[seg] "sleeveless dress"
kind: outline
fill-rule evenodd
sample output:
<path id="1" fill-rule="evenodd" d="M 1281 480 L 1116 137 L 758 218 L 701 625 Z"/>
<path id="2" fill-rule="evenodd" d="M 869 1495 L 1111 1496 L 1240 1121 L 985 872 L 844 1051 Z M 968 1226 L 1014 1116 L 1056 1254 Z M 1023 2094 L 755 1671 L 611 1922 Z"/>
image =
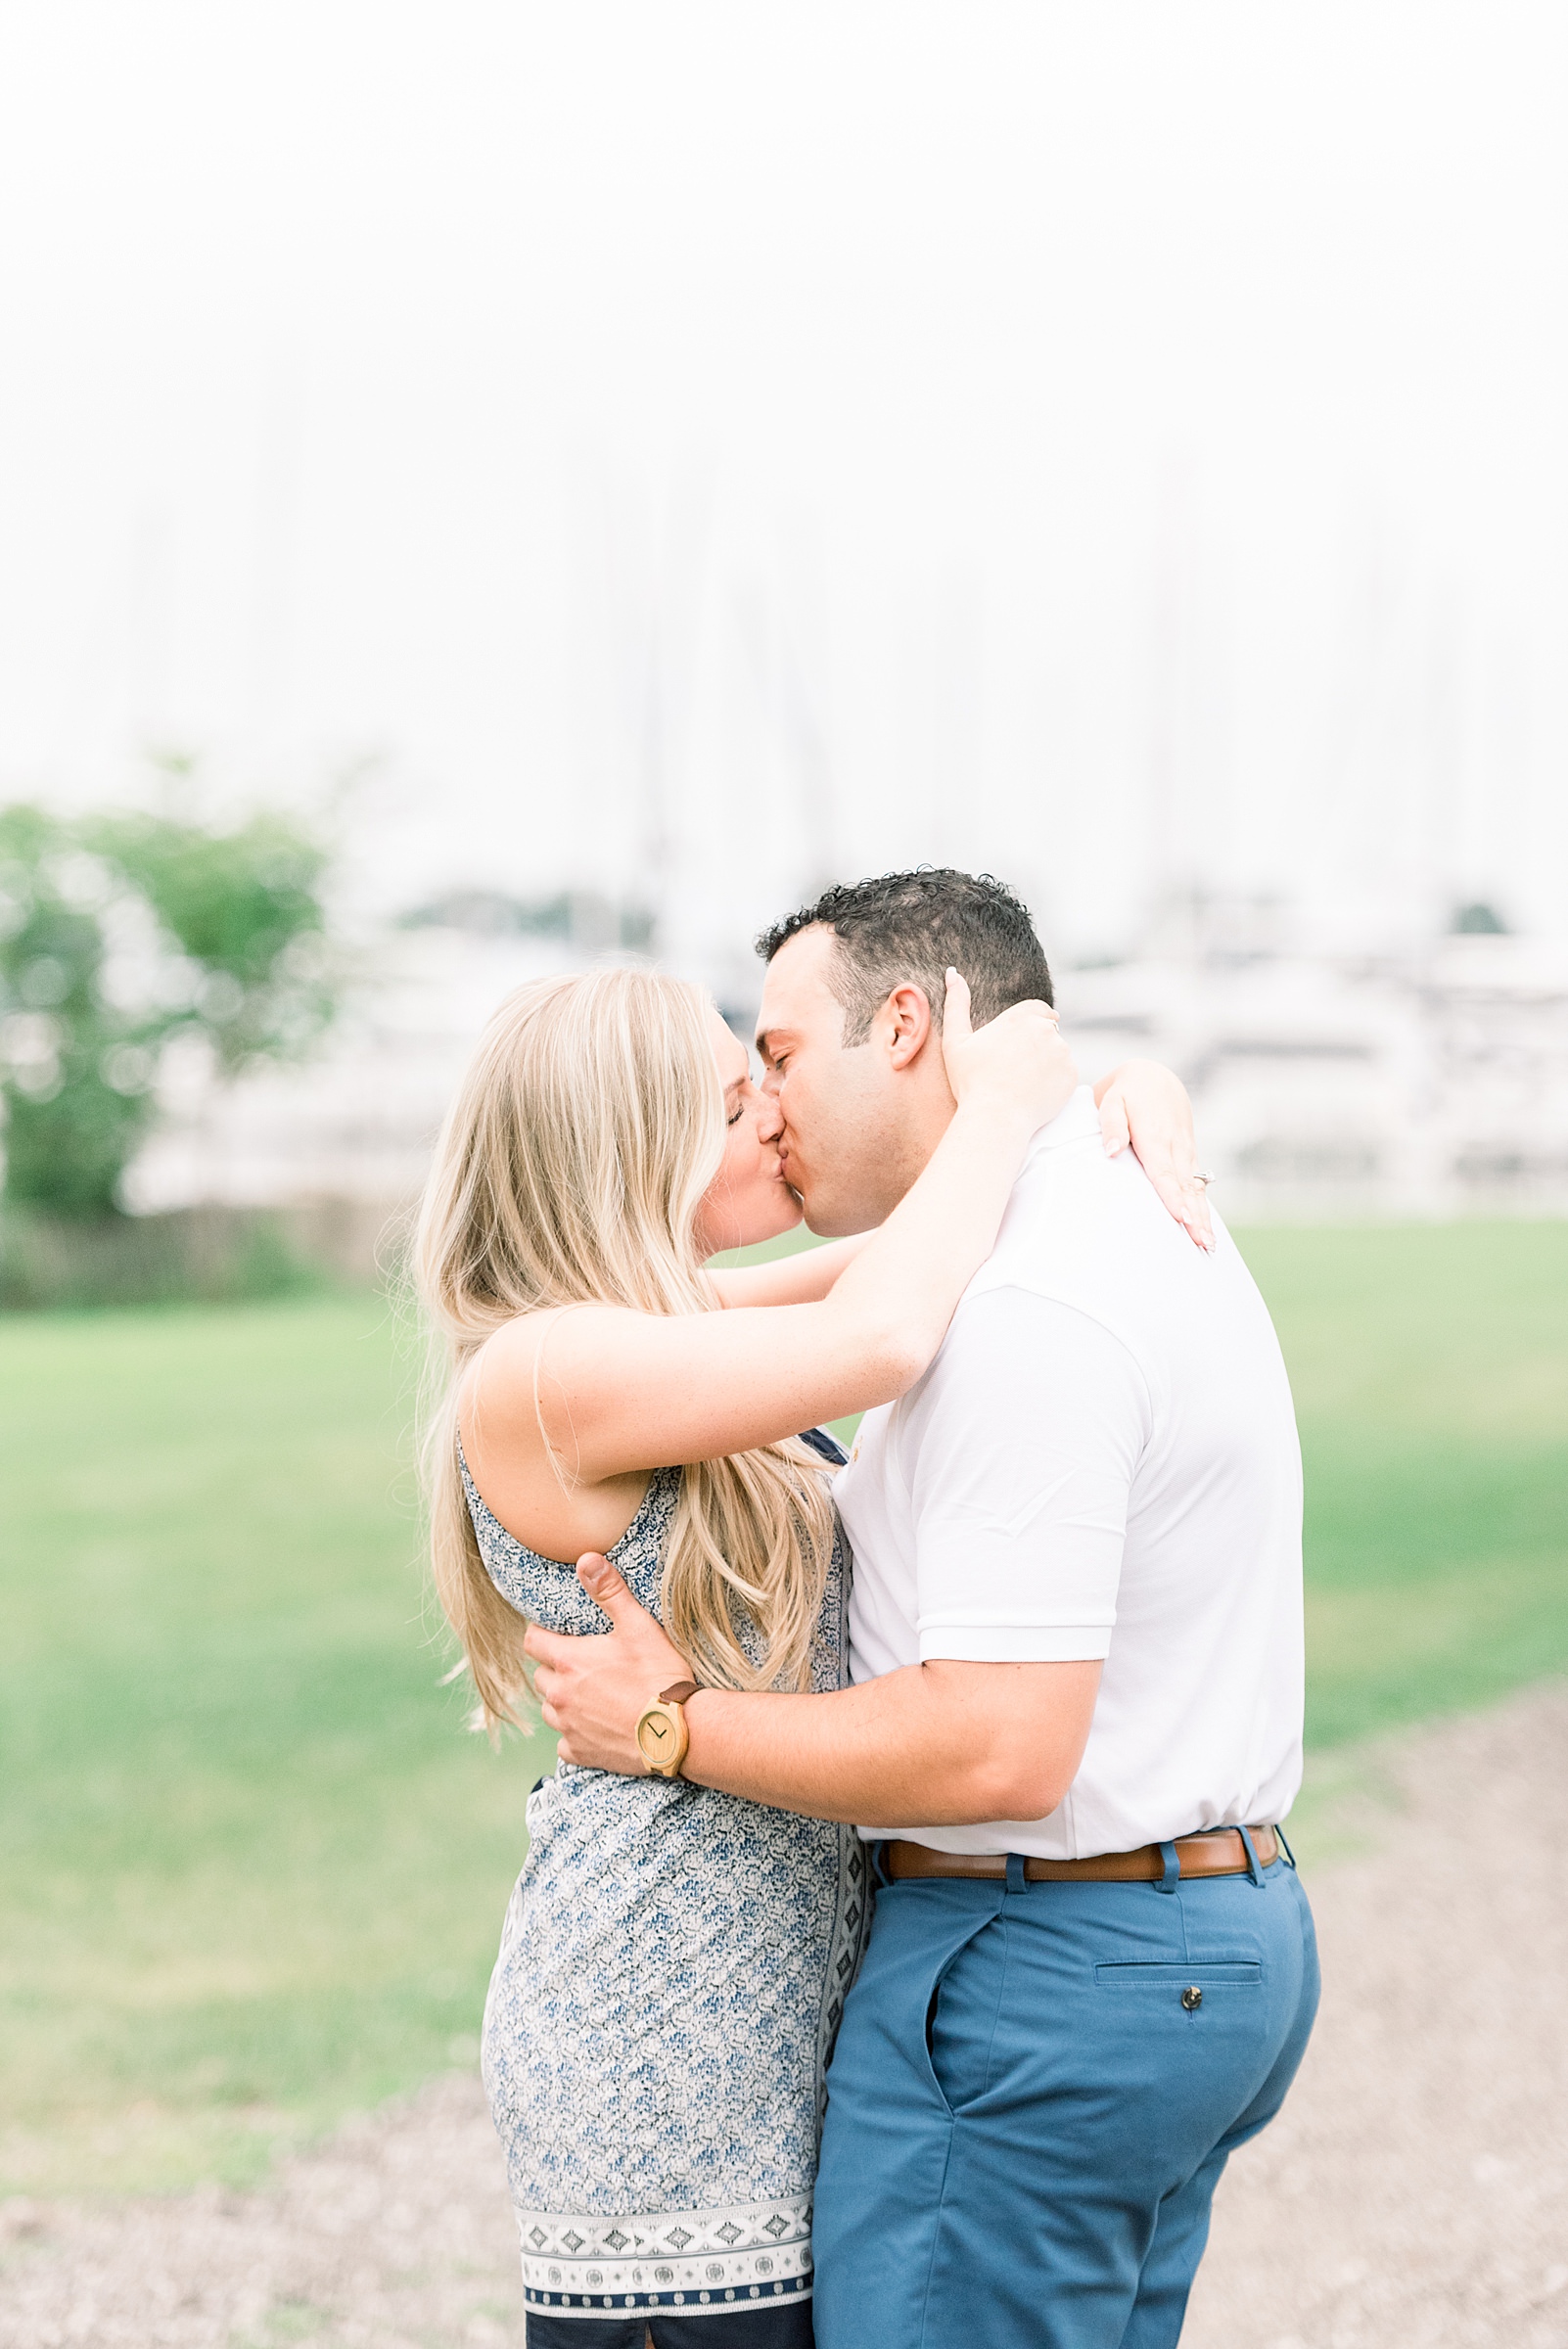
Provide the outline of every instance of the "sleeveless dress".
<path id="1" fill-rule="evenodd" d="M 741 2316 L 805 2300 L 811 2290 L 810 2223 L 826 2063 L 868 1924 L 866 1856 L 853 1827 L 813 1820 L 683 1781 L 624 1776 L 560 1762 L 528 1800 L 529 1849 L 507 1911 L 483 2029 L 483 2073 L 503 2146 L 520 2232 L 526 2308 L 541 2320 Z M 462 1462 L 462 1475 L 483 1560 L 501 1595 L 541 1628 L 579 1635 L 609 1629 L 570 1566 L 530 1551 L 496 1521 Z M 683 1472 L 660 1469 L 611 1558 L 643 1607 L 659 1615 L 662 1562 Z M 818 1624 L 810 1685 L 821 1692 L 847 1684 L 849 1556 L 837 1535 Z M 836 1463 L 844 1453 L 816 1429 L 804 1440 Z"/>

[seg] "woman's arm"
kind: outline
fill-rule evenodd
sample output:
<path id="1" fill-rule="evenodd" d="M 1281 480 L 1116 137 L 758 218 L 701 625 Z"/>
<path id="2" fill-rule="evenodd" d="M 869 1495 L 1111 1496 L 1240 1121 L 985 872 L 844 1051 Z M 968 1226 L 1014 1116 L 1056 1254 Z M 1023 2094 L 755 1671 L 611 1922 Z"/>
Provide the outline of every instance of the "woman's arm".
<path id="1" fill-rule="evenodd" d="M 1122 1064 L 1093 1087 L 1108 1154 L 1115 1155 L 1130 1146 L 1170 1215 L 1184 1225 L 1195 1244 L 1210 1252 L 1214 1246 L 1213 1225 L 1206 1199 L 1206 1181 L 1199 1177 L 1191 1100 L 1179 1079 L 1162 1064 L 1138 1058 Z"/>
<path id="2" fill-rule="evenodd" d="M 1160 1063 L 1137 1058 L 1121 1064 L 1093 1087 L 1108 1154 L 1117 1155 L 1130 1145 L 1173 1218 L 1181 1222 L 1198 1245 L 1212 1250 L 1213 1232 L 1204 1187 L 1196 1178 L 1196 1145 L 1191 1100 L 1179 1079 Z M 812 1302 L 823 1299 L 871 1235 L 861 1234 L 754 1267 L 724 1268 L 711 1274 L 725 1307 L 761 1307 Z"/>
<path id="3" fill-rule="evenodd" d="M 951 974 L 941 1046 L 957 1106 L 945 1132 L 916 1182 L 818 1302 L 665 1317 L 597 1305 L 529 1317 L 499 1330 L 481 1356 L 461 1412 L 463 1441 L 482 1490 L 507 1522 L 505 1490 L 536 1489 L 540 1466 L 560 1490 L 541 1439 L 540 1419 L 556 1459 L 577 1489 L 651 1468 L 737 1452 L 898 1397 L 922 1373 L 936 1353 L 963 1289 L 990 1252 L 1031 1137 L 1069 1098 L 1077 1073 L 1042 1003 L 1016 1004 L 977 1033 L 969 1028 L 967 987 Z"/>
<path id="4" fill-rule="evenodd" d="M 710 1276 L 725 1308 L 767 1307 L 815 1302 L 827 1296 L 841 1274 L 864 1247 L 871 1234 L 867 1233 L 805 1249 L 761 1265 L 710 1270 Z"/>

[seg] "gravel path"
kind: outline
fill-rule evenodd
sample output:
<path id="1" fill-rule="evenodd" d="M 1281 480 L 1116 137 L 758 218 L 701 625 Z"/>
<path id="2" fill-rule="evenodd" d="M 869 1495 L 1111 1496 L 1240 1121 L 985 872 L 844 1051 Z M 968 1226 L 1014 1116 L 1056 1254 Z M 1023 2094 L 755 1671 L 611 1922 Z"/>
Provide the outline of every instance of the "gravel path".
<path id="1" fill-rule="evenodd" d="M 1194 2293 L 1181 2349 L 1568 2349 L 1568 1866 L 1554 1845 L 1568 1784 L 1568 1689 L 1554 1685 L 1492 1712 L 1388 1744 L 1377 1758 L 1398 1810 L 1364 1819 L 1373 1847 L 1362 1857 L 1311 1871 L 1326 1987 L 1320 2018 L 1296 2087 L 1274 2126 L 1233 2158 L 1217 2198 L 1211 2245 Z"/>
<path id="2" fill-rule="evenodd" d="M 1194 2299 L 1182 2349 L 1568 2349 L 1568 1866 L 1543 1840 L 1568 1787 L 1568 1688 L 1537 1690 L 1489 1715 L 1387 1743 L 1371 1759 L 1381 1798 L 1339 1805 L 1337 1832 L 1359 1834 L 1367 1849 L 1310 1871 L 1327 1982 L 1323 2014 L 1302 2077 L 1279 2122 L 1232 2163 L 1218 2199 L 1212 2246 Z M 0 2204 L 0 2343 L 10 2349 L 523 2349 L 514 2239 L 498 2152 L 476 2082 L 454 2075 L 350 2128 L 284 2168 L 270 2190 L 88 2204 Z"/>

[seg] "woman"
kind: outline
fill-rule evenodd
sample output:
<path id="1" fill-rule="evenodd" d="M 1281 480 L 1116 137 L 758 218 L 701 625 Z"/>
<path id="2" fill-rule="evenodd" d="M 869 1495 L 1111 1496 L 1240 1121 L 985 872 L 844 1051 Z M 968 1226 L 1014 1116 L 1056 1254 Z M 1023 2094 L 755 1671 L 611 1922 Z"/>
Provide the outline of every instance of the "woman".
<path id="1" fill-rule="evenodd" d="M 437 1581 L 490 1726 L 516 1717 L 528 1622 L 573 1634 L 606 1628 L 568 1561 L 605 1551 L 710 1685 L 833 1689 L 844 1681 L 846 1570 L 821 1462 L 843 1457 L 814 1423 L 895 1399 L 926 1369 L 966 1283 L 989 1252 L 1031 1134 L 1064 1104 L 1077 1079 L 1045 1006 L 1021 1003 L 971 1035 L 963 984 L 951 977 L 942 1050 L 958 1110 L 922 1176 L 878 1232 L 747 1271 L 703 1271 L 714 1247 L 775 1237 L 800 1221 L 779 1166 L 777 1111 L 750 1082 L 746 1053 L 695 988 L 649 973 L 606 969 L 525 988 L 496 1014 L 443 1134 L 422 1215 L 417 1264 L 423 1300 L 446 1339 L 450 1373 L 427 1452 Z M 809 2342 L 809 2226 L 822 2071 L 865 1928 L 864 1858 L 853 1830 L 770 1811 L 678 1779 L 627 1778 L 563 1765 L 530 1797 L 530 1850 L 510 1906 L 486 2009 L 483 2065 L 517 2205 L 532 2349 L 799 2349 Z"/>

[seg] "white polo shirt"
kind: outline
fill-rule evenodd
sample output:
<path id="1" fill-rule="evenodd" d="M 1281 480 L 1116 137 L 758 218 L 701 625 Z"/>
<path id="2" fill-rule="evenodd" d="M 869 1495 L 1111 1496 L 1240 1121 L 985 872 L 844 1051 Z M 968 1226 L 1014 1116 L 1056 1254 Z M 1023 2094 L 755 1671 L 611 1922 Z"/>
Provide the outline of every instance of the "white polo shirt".
<path id="1" fill-rule="evenodd" d="M 1169 1216 L 1131 1155 L 1107 1159 L 1091 1093 L 1084 1087 L 1033 1143 L 992 1257 L 969 1287 L 931 1370 L 899 1403 L 867 1413 L 835 1494 L 855 1557 L 849 1625 L 854 1681 L 933 1658 L 1001 1661 L 1105 1660 L 1086 1754 L 1064 1803 L 1044 1820 L 897 1830 L 939 1849 L 1070 1858 L 1122 1850 L 1216 1824 L 1276 1820 L 1300 1785 L 1303 1681 L 1300 1454 L 1288 1380 L 1268 1312 L 1229 1235 L 1217 1225 L 1218 1253 L 1205 1256 Z"/>

